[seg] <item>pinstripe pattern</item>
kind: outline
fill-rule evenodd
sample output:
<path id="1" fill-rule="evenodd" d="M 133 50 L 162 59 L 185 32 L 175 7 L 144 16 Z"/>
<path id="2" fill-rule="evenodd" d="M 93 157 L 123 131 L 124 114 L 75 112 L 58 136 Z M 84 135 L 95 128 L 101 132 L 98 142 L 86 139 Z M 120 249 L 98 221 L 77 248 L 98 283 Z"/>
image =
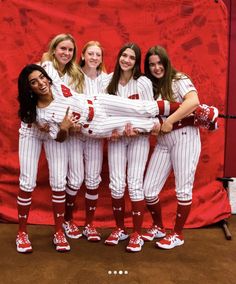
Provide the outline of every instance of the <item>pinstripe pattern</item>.
<path id="1" fill-rule="evenodd" d="M 82 123 L 82 133 L 88 136 L 100 138 L 106 137 L 110 137 L 111 133 L 114 128 L 113 124 L 124 131 L 125 124 L 129 122 L 134 122 L 134 125 L 141 129 L 144 129 L 144 125 L 143 120 L 147 117 L 155 117 L 157 113 L 157 106 L 155 101 L 136 101 L 115 96 L 101 94 L 96 97 L 88 97 L 81 95 L 72 96 L 67 98 L 59 97 L 61 98 L 55 98 L 46 108 L 37 108 L 37 119 L 39 123 L 48 123 L 50 128 L 49 134 L 54 139 L 56 138 L 59 127 L 59 123 L 61 122 L 65 115 L 67 107 L 70 106 L 70 113 L 74 112 L 80 115 L 79 123 Z M 95 114 L 92 122 L 88 122 L 88 106 L 87 99 L 93 100 Z M 149 132 L 157 119 L 150 118 L 146 120 L 147 123 L 145 132 Z M 143 119 L 137 119 L 140 117 L 144 117 Z M 55 92 L 54 88 L 51 89 Z M 111 115 L 113 117 L 107 117 Z M 129 116 L 126 118 L 123 116 Z M 140 123 L 140 126 L 137 124 Z M 133 117 L 137 116 L 137 118 Z"/>
<path id="2" fill-rule="evenodd" d="M 50 138 L 44 146 L 49 169 L 49 178 L 50 184 L 54 191 L 61 191 L 65 190 L 66 182 L 66 177 L 68 166 L 68 148 L 66 143 L 60 143 L 55 141 L 51 139 Z"/>
<path id="3" fill-rule="evenodd" d="M 140 136 L 134 138 L 124 137 L 114 142 L 110 141 L 108 144 L 108 156 L 109 170 L 110 182 L 109 186 L 111 190 L 111 194 L 113 198 L 118 199 L 122 198 L 124 195 L 126 184 L 126 173 L 127 175 L 128 190 L 131 201 L 138 201 L 144 199 L 143 186 L 143 177 L 149 151 L 149 136 Z M 126 98 L 134 94 L 138 94 L 140 100 L 153 100 L 152 84 L 146 77 L 142 76 L 137 80 L 132 79 L 124 86 L 119 84 L 117 95 L 121 97 Z M 136 127 L 132 117 L 131 124 Z M 130 100 L 131 104 L 137 101 Z"/>
<path id="4" fill-rule="evenodd" d="M 37 128 L 34 124 L 29 125 L 21 121 L 21 127 L 19 131 L 19 154 L 20 170 L 20 174 L 19 178 L 20 188 L 25 191 L 33 191 L 36 185 L 36 181 L 38 168 L 38 163 L 43 143 L 48 140 L 48 134 L 41 132 Z"/>
<path id="5" fill-rule="evenodd" d="M 151 200 L 158 196 L 163 187 L 166 180 L 167 179 L 172 168 L 175 176 L 176 190 L 176 196 L 179 201 L 188 201 L 192 199 L 192 192 L 194 177 L 200 154 L 201 148 L 200 134 L 198 128 L 188 126 L 181 129 L 175 130 L 167 134 L 158 137 L 158 140 L 148 166 L 144 182 L 145 199 Z M 190 79 L 183 75 L 181 80 L 173 81 L 172 85 L 176 101 L 181 102 L 183 101 L 185 95 L 191 91 L 196 91 Z"/>
<path id="6" fill-rule="evenodd" d="M 103 158 L 103 139 L 95 139 L 81 134 L 74 137 L 69 137 L 68 141 L 69 149 L 69 161 L 68 182 L 69 186 L 73 188 L 78 190 L 81 186 L 85 177 L 85 184 L 88 189 L 97 189 L 101 181 L 101 174 Z M 85 73 L 84 76 L 85 81 L 84 84 L 84 92 L 85 96 L 89 96 L 89 94 L 97 94 L 101 92 L 104 92 L 105 88 L 104 82 L 105 82 L 107 74 L 102 72 L 97 78 L 93 79 L 89 78 Z M 89 129 L 83 128 L 83 129 L 87 135 Z"/>
<path id="7" fill-rule="evenodd" d="M 43 132 L 39 130 L 35 124 L 29 125 L 25 123 L 21 122 L 21 126 L 19 132 L 19 152 L 20 170 L 20 174 L 19 178 L 20 188 L 25 191 L 33 191 L 36 185 L 39 158 L 43 144 L 46 149 L 48 143 L 53 144 L 52 148 L 59 161 L 63 156 L 67 155 L 67 148 L 63 146 L 63 153 L 60 148 L 57 154 L 57 148 L 59 144 L 55 141 L 50 141 L 50 137 L 48 133 Z M 62 185 L 61 176 L 55 167 L 49 166 L 50 184 L 53 189 L 58 190 L 58 185 L 59 183 L 62 190 Z M 51 62 L 44 62 L 43 66 L 53 80 L 54 81 L 59 83 L 54 86 L 59 87 L 60 78 L 58 74 L 53 67 Z M 62 96 L 62 92 L 58 91 L 54 92 L 55 96 Z M 48 160 L 49 160 L 49 156 L 52 157 L 48 150 L 46 154 Z M 64 79 L 68 80 L 68 76 Z M 50 177 L 53 176 L 54 178 Z"/>

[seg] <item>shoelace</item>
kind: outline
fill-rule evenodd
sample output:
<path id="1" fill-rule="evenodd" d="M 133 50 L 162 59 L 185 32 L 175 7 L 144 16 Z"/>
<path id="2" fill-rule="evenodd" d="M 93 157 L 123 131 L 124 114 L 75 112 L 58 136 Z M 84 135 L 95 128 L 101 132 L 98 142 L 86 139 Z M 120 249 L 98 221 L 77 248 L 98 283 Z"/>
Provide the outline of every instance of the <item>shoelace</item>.
<path id="1" fill-rule="evenodd" d="M 117 231 L 113 231 L 111 235 L 112 237 L 119 238 L 120 234 L 122 231 L 123 230 L 115 230 Z"/>
<path id="2" fill-rule="evenodd" d="M 148 229 L 147 232 L 153 234 L 157 233 L 158 229 L 159 228 L 153 227 L 152 227 Z"/>
<path id="3" fill-rule="evenodd" d="M 74 232 L 78 231 L 78 229 L 76 225 L 74 223 L 70 222 L 69 224 L 68 222 L 68 226 L 70 230 L 70 231 Z"/>
<path id="4" fill-rule="evenodd" d="M 174 241 L 176 239 L 177 235 L 176 234 L 172 234 L 170 235 L 165 238 L 165 239 L 169 241 Z"/>
<path id="5" fill-rule="evenodd" d="M 140 237 L 138 236 L 131 236 L 129 243 L 134 244 L 136 244 L 140 242 Z"/>
<path id="6" fill-rule="evenodd" d="M 28 235 L 24 233 L 24 234 L 19 235 L 18 241 L 20 244 L 29 243 L 30 243 L 28 237 Z"/>
<path id="7" fill-rule="evenodd" d="M 66 239 L 63 233 L 56 233 L 56 239 L 58 242 L 59 243 L 67 243 Z"/>
<path id="8" fill-rule="evenodd" d="M 93 227 L 87 227 L 87 230 L 89 234 L 98 234 L 95 228 Z"/>

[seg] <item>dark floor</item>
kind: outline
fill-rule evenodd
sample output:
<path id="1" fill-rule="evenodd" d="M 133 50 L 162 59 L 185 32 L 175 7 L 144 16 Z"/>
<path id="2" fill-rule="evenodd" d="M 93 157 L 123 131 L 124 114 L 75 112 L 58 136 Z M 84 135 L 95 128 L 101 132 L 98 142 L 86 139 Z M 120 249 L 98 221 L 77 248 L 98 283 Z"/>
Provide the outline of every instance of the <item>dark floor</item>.
<path id="1" fill-rule="evenodd" d="M 39 284 L 84 283 L 82 284 L 91 283 L 99 284 L 114 283 L 131 284 L 135 283 L 150 284 L 154 283 L 163 284 L 184 284 L 188 283 L 193 284 L 236 284 L 236 214 L 229 219 L 229 228 L 232 234 L 233 238 L 229 241 L 225 239 L 222 228 L 215 226 L 211 226 L 206 228 L 196 229 L 187 229 L 184 231 L 185 239 L 185 244 L 182 246 L 169 251 L 156 249 L 153 242 L 145 244 L 142 251 L 138 253 L 129 253 L 125 252 L 125 247 L 128 241 L 126 240 L 114 247 L 108 247 L 103 244 L 104 239 L 108 236 L 110 229 L 106 229 L 100 230 L 103 237 L 102 241 L 98 243 L 89 243 L 86 239 L 70 240 L 72 250 L 68 253 L 59 253 L 54 250 L 51 239 L 52 232 L 53 228 L 49 226 L 29 226 L 29 231 L 30 239 L 33 245 L 34 253 L 26 255 L 17 253 L 15 247 L 15 237 L 17 229 L 17 224 L 0 224 L 2 243 L 0 255 L 0 283 L 22 283 Z"/>

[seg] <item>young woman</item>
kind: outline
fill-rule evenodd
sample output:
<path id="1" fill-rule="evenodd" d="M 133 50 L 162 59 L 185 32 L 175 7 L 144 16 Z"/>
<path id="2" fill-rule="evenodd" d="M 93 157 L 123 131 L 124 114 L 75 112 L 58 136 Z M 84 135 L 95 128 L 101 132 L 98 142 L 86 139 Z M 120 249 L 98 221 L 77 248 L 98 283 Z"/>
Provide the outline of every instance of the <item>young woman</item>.
<path id="1" fill-rule="evenodd" d="M 73 235 L 74 230 L 71 224 L 73 224 L 73 214 L 75 201 L 77 193 L 81 186 L 84 179 L 85 179 L 86 190 L 85 197 L 85 224 L 83 234 L 87 239 L 89 241 L 99 241 L 101 238 L 100 234 L 96 229 L 93 224 L 94 217 L 98 198 L 98 188 L 101 181 L 101 175 L 103 156 L 103 140 L 91 138 L 81 134 L 71 136 L 68 142 L 70 162 L 68 175 L 67 196 L 65 220 L 65 227 L 67 236 Z M 82 90 L 85 95 L 94 94 L 98 94 L 104 92 L 104 80 L 106 76 L 103 58 L 103 49 L 100 43 L 96 41 L 88 41 L 82 49 L 82 53 L 79 62 L 79 66 L 83 74 L 83 81 Z"/>
<path id="2" fill-rule="evenodd" d="M 163 121 L 161 128 L 161 134 L 158 138 L 156 146 L 149 162 L 143 186 L 145 194 L 146 203 L 153 220 L 153 225 L 143 236 L 144 240 L 152 240 L 155 238 L 164 238 L 156 242 L 157 247 L 165 249 L 170 249 L 184 244 L 183 228 L 190 211 L 192 200 L 192 191 L 195 173 L 198 162 L 201 149 L 201 144 L 199 130 L 196 126 L 186 126 L 180 129 L 172 131 L 174 123 L 182 119 L 191 113 L 197 108 L 199 101 L 196 89 L 188 76 L 178 71 L 172 66 L 169 58 L 164 48 L 160 46 L 154 46 L 148 50 L 145 59 L 145 74 L 153 82 L 154 98 L 157 100 L 163 99 L 172 102 L 178 102 L 182 103 L 180 108 Z M 165 182 L 169 175 L 172 168 L 174 172 L 176 188 L 176 195 L 178 203 L 176 214 L 176 220 L 173 232 L 167 235 L 163 226 L 161 210 L 161 203 L 159 199 L 159 194 L 163 187 Z M 217 110 L 211 107 L 212 119 L 208 126 L 215 124 L 217 116 Z"/>
<path id="3" fill-rule="evenodd" d="M 64 227 L 66 235 L 71 238 L 79 238 L 81 235 L 78 228 L 73 221 L 73 210 L 77 192 L 83 182 L 85 173 L 86 194 L 85 198 L 86 210 L 85 228 L 83 233 L 89 241 L 100 241 L 100 235 L 94 227 L 93 222 L 98 196 L 98 187 L 101 180 L 100 173 L 101 173 L 103 152 L 103 141 L 100 139 L 95 139 L 76 134 L 69 136 L 68 142 L 69 160 L 69 168 L 67 177 L 66 196 L 66 209 Z M 83 73 L 81 77 L 74 65 L 75 60 L 76 46 L 73 38 L 69 35 L 62 34 L 55 37 L 50 43 L 48 52 L 44 56 L 43 66 L 48 73 L 52 78 L 54 82 L 58 82 L 62 81 L 74 89 L 79 92 L 83 91 L 86 95 L 101 93 L 104 89 L 104 80 L 106 76 L 104 72 L 103 55 L 103 50 L 99 42 L 93 41 L 87 43 L 83 49 L 79 64 Z M 108 129 L 112 125 L 110 119 L 107 123 Z M 117 129 L 122 134 L 124 128 L 120 129 L 117 124 Z M 78 76 L 79 80 L 70 80 L 75 78 L 76 71 Z M 111 135 L 104 130 L 104 135 Z M 86 129 L 83 127 L 82 132 Z M 95 120 L 92 121 L 95 125 Z M 86 130 L 92 130 L 87 128 Z"/>
<path id="4" fill-rule="evenodd" d="M 125 208 L 125 200 L 124 196 L 126 185 L 126 177 L 127 181 L 129 194 L 132 206 L 133 232 L 130 236 L 129 244 L 126 249 L 133 252 L 141 250 L 143 243 L 141 236 L 141 230 L 143 218 L 144 207 L 143 176 L 149 152 L 149 137 L 145 135 L 139 135 L 136 137 L 122 137 L 116 141 L 109 141 L 108 146 L 108 156 L 110 183 L 109 186 L 111 191 L 113 215 L 116 223 L 116 227 L 105 241 L 106 245 L 117 245 L 119 241 L 127 239 L 128 235 L 126 231 L 124 222 Z M 141 50 L 135 43 L 128 43 L 121 48 L 118 54 L 114 72 L 107 88 L 107 93 L 117 96 L 137 100 L 146 100 L 153 101 L 152 83 L 149 79 L 142 75 L 140 67 L 141 63 Z M 127 176 L 126 174 L 127 167 Z"/>
<path id="5" fill-rule="evenodd" d="M 68 155 L 66 142 L 62 144 L 52 140 L 47 132 L 47 125 L 42 127 L 45 131 L 40 131 L 38 125 L 31 123 L 32 119 L 24 112 L 24 105 L 20 109 L 21 125 L 19 141 L 20 175 L 20 188 L 17 199 L 19 222 L 19 231 L 16 242 L 18 252 L 28 252 L 33 250 L 27 234 L 26 227 L 31 201 L 31 195 L 36 185 L 36 180 L 39 157 L 41 152 L 42 145 L 44 144 L 46 155 L 49 165 L 50 182 L 53 192 L 52 200 L 53 204 L 56 228 L 56 232 L 55 236 L 57 240 L 56 242 L 64 245 L 56 245 L 56 250 L 64 250 L 63 246 L 68 250 L 69 246 L 62 231 L 61 225 L 64 219 L 65 193 L 66 176 L 68 165 Z M 59 82 L 64 81 L 68 84 L 74 85 L 77 91 L 81 91 L 80 86 L 82 75 L 76 64 L 76 45 L 72 36 L 68 34 L 59 34 L 50 41 L 48 52 L 44 54 L 44 68 L 48 71 L 55 82 Z M 57 165 L 59 165 L 61 174 L 59 176 Z M 56 92 L 55 95 L 61 95 L 60 92 Z M 30 103 L 30 96 L 27 103 L 26 104 Z"/>
<path id="6" fill-rule="evenodd" d="M 68 162 L 67 143 L 58 143 L 48 137 L 48 133 L 42 132 L 38 130 L 36 122 L 37 110 L 42 116 L 42 122 L 48 124 L 52 123 L 57 128 L 52 128 L 57 131 L 51 134 L 49 126 L 49 135 L 51 135 L 59 141 L 63 141 L 68 135 L 67 129 L 62 129 L 62 135 L 57 135 L 60 129 L 59 120 L 55 121 L 55 113 L 59 110 L 59 117 L 60 121 L 64 118 L 65 112 L 67 120 L 68 106 L 73 107 L 75 104 L 75 98 L 72 103 L 68 103 L 72 90 L 60 83 L 51 88 L 51 79 L 48 75 L 43 67 L 35 64 L 25 66 L 20 74 L 18 83 L 19 93 L 18 98 L 20 105 L 19 115 L 22 121 L 22 126 L 20 132 L 19 157 L 20 157 L 20 188 L 17 200 L 18 205 L 19 223 L 19 230 L 16 241 L 18 252 L 29 252 L 33 250 L 27 234 L 26 227 L 31 201 L 32 192 L 35 185 L 38 161 L 42 145 L 44 143 L 47 158 L 49 165 L 50 183 L 53 190 L 53 195 L 52 199 L 53 203 L 56 231 L 54 235 L 54 242 L 58 251 L 68 251 L 70 247 L 61 228 L 64 220 L 65 187 Z M 101 120 L 97 119 L 105 130 L 110 129 L 110 134 L 117 126 L 121 128 L 121 117 L 118 115 L 128 115 L 123 121 L 127 125 L 127 120 L 132 123 L 132 121 L 138 121 L 144 128 L 143 121 L 138 117 L 134 120 L 133 116 L 146 117 L 155 116 L 158 114 L 168 113 L 170 109 L 174 111 L 179 104 L 166 104 L 146 101 L 141 102 L 107 95 L 100 95 L 96 101 L 94 96 L 86 102 L 85 96 L 77 95 L 79 105 L 75 112 L 77 118 L 79 114 L 78 111 L 84 114 L 83 119 L 83 129 L 87 129 L 94 117 L 99 117 L 98 113 L 117 116 L 116 121 L 111 127 L 109 123 L 104 124 L 104 114 Z M 50 103 L 68 100 L 64 105 L 63 114 L 60 113 L 60 103 L 53 112 L 48 111 Z M 92 136 L 91 129 L 84 132 Z M 30 73 L 34 73 L 34 76 L 29 79 Z M 72 118 L 73 126 L 77 120 Z M 33 89 L 35 83 L 37 88 Z M 109 115 L 109 121 L 112 119 Z M 108 121 L 106 116 L 105 121 Z M 60 100 L 56 97 L 60 97 Z"/>
<path id="7" fill-rule="evenodd" d="M 81 94 L 83 90 L 84 80 L 84 76 L 77 64 L 76 60 L 77 48 L 74 38 L 69 34 L 59 34 L 53 38 L 49 44 L 49 48 L 42 58 L 42 65 L 54 82 L 60 85 L 61 83 L 65 84 L 64 93 L 69 92 L 67 86 Z M 70 133 L 66 142 L 68 147 L 68 168 L 66 190 L 66 196 L 65 219 L 63 226 L 67 237 L 77 239 L 81 237 L 82 235 L 77 226 L 72 219 L 72 213 L 74 206 L 77 191 L 83 181 L 83 176 L 80 177 L 81 170 L 83 173 L 83 167 L 76 161 L 80 161 L 80 154 L 81 150 L 80 144 L 83 142 L 77 138 L 80 131 L 80 127 L 70 127 Z"/>

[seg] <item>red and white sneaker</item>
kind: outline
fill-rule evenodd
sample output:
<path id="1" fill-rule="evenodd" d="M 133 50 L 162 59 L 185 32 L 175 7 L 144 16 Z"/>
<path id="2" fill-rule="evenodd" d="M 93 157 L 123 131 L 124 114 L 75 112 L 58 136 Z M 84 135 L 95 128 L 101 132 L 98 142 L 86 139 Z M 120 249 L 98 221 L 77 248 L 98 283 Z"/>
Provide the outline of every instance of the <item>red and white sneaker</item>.
<path id="1" fill-rule="evenodd" d="M 62 232 L 56 232 L 54 235 L 53 242 L 55 246 L 57 251 L 60 252 L 65 252 L 70 251 L 70 246 L 66 239 L 65 234 Z"/>
<path id="2" fill-rule="evenodd" d="M 16 238 L 16 240 L 17 252 L 24 253 L 28 253 L 32 252 L 32 248 L 31 243 L 29 240 L 28 235 L 26 232 L 18 232 L 18 234 Z"/>
<path id="3" fill-rule="evenodd" d="M 142 239 L 145 241 L 152 241 L 157 238 L 162 238 L 166 236 L 166 232 L 164 228 L 161 228 L 156 225 L 153 226 L 146 231 L 146 232 L 142 234 Z"/>
<path id="4" fill-rule="evenodd" d="M 132 252 L 136 252 L 141 251 L 142 247 L 144 243 L 143 238 L 142 240 L 141 234 L 140 236 L 137 232 L 130 234 L 130 238 L 128 246 L 126 248 L 127 251 Z"/>
<path id="5" fill-rule="evenodd" d="M 120 241 L 127 239 L 129 236 L 130 235 L 126 234 L 124 230 L 119 228 L 116 228 L 116 229 L 112 231 L 112 232 L 109 236 L 105 241 L 104 243 L 107 245 L 117 245 L 119 242 Z"/>
<path id="6" fill-rule="evenodd" d="M 156 242 L 157 247 L 164 249 L 171 249 L 177 246 L 180 246 L 184 244 L 184 240 L 183 236 L 178 234 L 174 232 L 169 234 L 168 235 L 159 241 Z"/>
<path id="7" fill-rule="evenodd" d="M 68 221 L 65 221 L 63 224 L 63 226 L 66 236 L 73 239 L 77 239 L 81 237 L 82 235 L 82 234 L 79 230 L 79 229 L 76 225 L 72 220 Z"/>
<path id="8" fill-rule="evenodd" d="M 198 106 L 194 113 L 194 125 L 196 126 L 200 126 L 207 129 L 211 130 L 212 125 L 217 125 L 216 123 L 218 118 L 219 112 L 217 108 L 213 106 L 209 106 L 205 104 L 202 104 Z M 216 129 L 217 129 L 217 127 L 213 127 Z"/>
<path id="9" fill-rule="evenodd" d="M 87 240 L 92 242 L 96 242 L 101 240 L 101 236 L 100 233 L 97 232 L 96 228 L 88 224 L 84 229 L 83 231 L 83 235 L 88 238 L 87 239 Z"/>

